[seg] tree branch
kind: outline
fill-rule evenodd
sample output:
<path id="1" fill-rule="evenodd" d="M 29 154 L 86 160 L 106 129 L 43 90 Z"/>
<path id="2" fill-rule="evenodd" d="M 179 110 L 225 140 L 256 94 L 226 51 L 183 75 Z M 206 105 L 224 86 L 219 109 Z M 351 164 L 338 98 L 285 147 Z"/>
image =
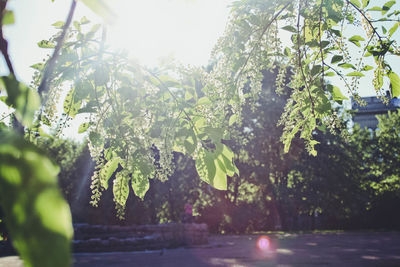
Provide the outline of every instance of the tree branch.
<path id="1" fill-rule="evenodd" d="M 382 38 L 376 30 L 374 26 L 372 24 L 371 20 L 366 16 L 362 10 L 361 10 L 355 5 L 348 0 L 345 1 L 349 4 L 361 14 L 368 23 L 372 29 L 373 31 L 381 41 L 382 39 Z"/>
<path id="2" fill-rule="evenodd" d="M 292 1 L 289 1 L 280 11 L 276 13 L 270 21 L 266 24 L 261 33 L 258 40 L 257 40 L 256 44 L 259 43 L 266 32 L 272 24 L 285 9 L 291 4 L 292 4 Z M 256 45 L 254 45 L 248 55 L 245 61 L 240 70 L 237 74 L 235 80 L 235 84 L 241 75 L 254 51 L 256 47 Z"/>
<path id="3" fill-rule="evenodd" d="M 44 74 L 41 83 L 38 88 L 38 92 L 42 97 L 42 94 L 48 90 L 49 82 L 51 81 L 55 66 L 61 49 L 64 42 L 65 36 L 71 23 L 76 6 L 76 0 L 72 0 L 71 6 L 68 14 L 66 22 L 63 27 L 62 33 L 58 39 L 57 44 L 54 51 L 52 56 L 48 62 L 48 64 L 44 72 Z"/>
<path id="4" fill-rule="evenodd" d="M 3 17 L 6 8 L 7 2 L 6 0 L 1 0 L 0 3 L 0 50 L 3 55 L 10 73 L 14 75 L 15 77 L 14 67 L 13 69 L 12 63 L 8 54 L 8 43 L 6 39 L 4 38 L 3 33 L 3 24 L 2 26 Z"/>

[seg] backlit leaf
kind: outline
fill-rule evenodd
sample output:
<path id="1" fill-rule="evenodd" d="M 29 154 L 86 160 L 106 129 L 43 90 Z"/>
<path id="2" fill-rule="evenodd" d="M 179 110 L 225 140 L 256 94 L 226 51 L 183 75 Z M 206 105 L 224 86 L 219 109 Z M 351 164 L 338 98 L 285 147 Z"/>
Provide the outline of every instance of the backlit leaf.
<path id="1" fill-rule="evenodd" d="M 129 181 L 128 177 L 125 177 L 125 173 L 123 172 L 117 172 L 115 176 L 115 178 L 113 182 L 113 194 L 115 203 L 123 207 L 125 206 L 129 193 Z"/>
<path id="2" fill-rule="evenodd" d="M 100 171 L 99 178 L 100 176 L 100 183 L 103 188 L 106 189 L 108 188 L 108 182 L 112 175 L 115 171 L 117 168 L 120 161 L 120 159 L 119 157 L 115 157 L 108 161 Z"/>
<path id="3" fill-rule="evenodd" d="M 68 205 L 62 196 L 58 188 L 57 176 L 59 169 L 51 160 L 44 156 L 45 153 L 26 141 L 16 133 L 8 133 L 3 130 L 0 134 L 0 185 L 1 203 L 5 221 L 15 247 L 23 260 L 25 266 L 36 266 L 51 267 L 56 266 L 67 267 L 71 264 L 70 251 L 70 245 L 73 233 L 71 215 Z"/>
<path id="4" fill-rule="evenodd" d="M 7 25 L 16 23 L 15 22 L 15 20 L 13 11 L 9 10 L 5 10 L 2 18 L 2 25 Z"/>
<path id="5" fill-rule="evenodd" d="M 397 1 L 391 0 L 393 1 L 389 1 L 384 4 L 382 8 L 382 15 L 386 14 L 390 9 L 396 2 Z"/>
<path id="6" fill-rule="evenodd" d="M 351 72 L 347 74 L 345 75 L 347 76 L 357 76 L 361 77 L 366 76 L 364 74 L 360 72 L 354 71 L 355 72 Z"/>
<path id="7" fill-rule="evenodd" d="M 368 71 L 373 69 L 373 67 L 369 65 L 365 65 L 362 69 L 362 71 Z"/>
<path id="8" fill-rule="evenodd" d="M 45 40 L 41 40 L 43 41 L 38 42 L 38 46 L 41 48 L 55 48 L 56 44 L 53 42 Z"/>
<path id="9" fill-rule="evenodd" d="M 360 47 L 360 45 L 359 41 L 363 41 L 366 40 L 362 37 L 358 35 L 356 35 L 352 36 L 350 39 L 349 37 L 349 41 L 353 43 L 359 47 Z"/>
<path id="10" fill-rule="evenodd" d="M 350 2 L 354 5 L 359 8 L 361 8 L 361 4 L 360 4 L 359 0 L 350 0 Z"/>
<path id="11" fill-rule="evenodd" d="M 389 30 L 389 37 L 391 37 L 397 30 L 399 26 L 399 22 L 395 23 Z"/>
<path id="12" fill-rule="evenodd" d="M 150 186 L 149 181 L 150 180 L 141 173 L 142 172 L 136 171 L 132 174 L 132 188 L 136 196 L 137 196 L 142 199 L 143 199 Z"/>
<path id="13" fill-rule="evenodd" d="M 40 105 L 40 99 L 38 94 L 36 91 L 32 90 L 22 83 L 16 80 L 13 75 L 6 76 L 0 77 L 2 81 L 8 96 L 6 100 L 6 104 L 16 109 L 15 114 L 17 118 L 23 125 L 27 126 L 31 126 L 33 121 L 34 115 Z"/>
<path id="14" fill-rule="evenodd" d="M 400 81 L 399 76 L 393 71 L 389 73 L 388 76 L 390 80 L 390 85 L 392 97 L 399 97 L 400 95 Z"/>

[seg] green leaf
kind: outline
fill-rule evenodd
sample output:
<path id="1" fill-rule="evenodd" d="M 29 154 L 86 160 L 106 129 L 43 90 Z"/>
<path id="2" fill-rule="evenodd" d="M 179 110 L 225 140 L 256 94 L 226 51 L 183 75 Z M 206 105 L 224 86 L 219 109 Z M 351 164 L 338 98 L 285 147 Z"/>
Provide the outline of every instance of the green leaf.
<path id="1" fill-rule="evenodd" d="M 347 74 L 345 75 L 347 76 L 356 76 L 361 77 L 366 76 L 364 74 L 360 72 L 354 71 L 355 72 L 351 72 Z"/>
<path id="2" fill-rule="evenodd" d="M 42 71 L 44 68 L 45 64 L 43 63 L 39 63 L 35 64 L 30 66 L 30 67 L 37 70 Z"/>
<path id="3" fill-rule="evenodd" d="M 83 16 L 80 21 L 81 26 L 82 25 L 90 23 L 90 22 L 87 18 L 86 16 Z"/>
<path id="4" fill-rule="evenodd" d="M 360 45 L 359 41 L 364 41 L 366 40 L 362 37 L 358 35 L 356 35 L 352 36 L 350 39 L 349 37 L 349 41 L 353 43 L 359 47 L 360 47 Z"/>
<path id="5" fill-rule="evenodd" d="M 382 15 L 386 14 L 390 9 L 396 2 L 397 1 L 391 0 L 393 1 L 389 1 L 384 4 L 382 8 Z"/>
<path id="6" fill-rule="evenodd" d="M 373 7 L 367 10 L 368 11 L 382 11 L 382 8 L 377 6 L 376 6 L 374 7 Z"/>
<path id="7" fill-rule="evenodd" d="M 336 75 L 335 72 L 326 72 L 324 75 L 327 77 L 331 77 Z"/>
<path id="8" fill-rule="evenodd" d="M 360 4 L 359 0 L 350 0 L 350 2 L 354 5 L 359 8 L 361 8 L 361 4 Z"/>
<path id="9" fill-rule="evenodd" d="M 342 37 L 342 32 L 340 30 L 334 29 L 327 29 L 330 31 L 334 34 L 339 37 Z"/>
<path id="10" fill-rule="evenodd" d="M 149 181 L 149 179 L 143 175 L 140 171 L 135 171 L 132 175 L 132 180 L 131 185 L 132 183 L 132 188 L 136 196 L 137 196 L 143 200 L 145 195 L 148 190 L 150 186 Z"/>
<path id="11" fill-rule="evenodd" d="M 216 143 L 220 142 L 222 138 L 224 133 L 224 129 L 221 128 L 205 127 L 201 130 L 203 130 L 205 134 L 206 133 L 208 137 L 209 137 Z"/>
<path id="12" fill-rule="evenodd" d="M 193 97 L 194 97 L 192 93 L 187 90 L 185 92 L 185 101 L 187 101 L 191 99 L 193 99 Z"/>
<path id="13" fill-rule="evenodd" d="M 162 83 L 163 85 L 167 87 L 181 87 L 181 85 L 178 81 L 171 77 L 166 75 L 163 75 L 158 78 L 162 81 Z"/>
<path id="14" fill-rule="evenodd" d="M 389 37 L 391 37 L 397 30 L 399 26 L 399 22 L 395 23 L 389 30 Z"/>
<path id="15" fill-rule="evenodd" d="M 184 146 L 187 154 L 190 155 L 194 152 L 197 146 L 197 138 L 193 129 L 192 128 L 188 129 L 184 128 L 185 129 L 180 132 L 187 138 L 184 141 Z"/>
<path id="16" fill-rule="evenodd" d="M 320 65 L 314 65 L 311 70 L 311 75 L 313 76 L 320 73 L 320 72 L 322 68 L 322 66 Z"/>
<path id="17" fill-rule="evenodd" d="M 44 137 L 48 138 L 53 139 L 53 136 L 50 135 L 45 132 L 42 128 L 38 128 L 38 132 L 41 137 Z"/>
<path id="18" fill-rule="evenodd" d="M 218 158 L 222 160 L 224 163 L 227 173 L 229 176 L 233 176 L 235 173 L 238 174 L 239 174 L 239 170 L 238 169 L 234 163 L 234 154 L 230 149 L 229 147 L 224 144 L 222 144 L 222 149 L 221 153 Z"/>
<path id="19" fill-rule="evenodd" d="M 103 140 L 102 135 L 96 132 L 93 131 L 89 133 L 89 139 L 91 143 L 95 146 L 101 146 L 103 142 Z"/>
<path id="20" fill-rule="evenodd" d="M 373 67 L 369 65 L 365 65 L 362 69 L 362 71 L 368 71 L 373 69 Z"/>
<path id="21" fill-rule="evenodd" d="M 284 51 L 284 55 L 289 57 L 291 55 L 291 51 L 289 47 L 285 47 Z"/>
<path id="22" fill-rule="evenodd" d="M 125 177 L 125 173 L 121 171 L 116 173 L 115 178 L 113 182 L 113 194 L 115 203 L 123 207 L 125 206 L 129 193 L 129 181 L 128 177 Z"/>
<path id="23" fill-rule="evenodd" d="M 5 221 L 15 247 L 23 260 L 25 266 L 38 266 L 49 267 L 58 266 L 65 267 L 70 266 L 71 262 L 70 244 L 72 239 L 73 231 L 70 209 L 60 192 L 58 188 L 57 176 L 59 169 L 43 152 L 17 134 L 3 131 L 0 134 L 0 186 L 1 204 Z"/>
<path id="24" fill-rule="evenodd" d="M 80 23 L 78 21 L 74 21 L 73 24 L 75 29 L 79 32 L 81 32 L 81 30 Z"/>
<path id="25" fill-rule="evenodd" d="M 341 61 L 342 59 L 343 61 L 343 56 L 339 55 L 334 55 L 332 58 L 331 63 L 334 64 Z"/>
<path id="26" fill-rule="evenodd" d="M 80 108 L 82 103 L 81 101 L 75 102 L 75 90 L 73 87 L 67 94 L 65 98 L 63 106 L 64 110 L 65 113 L 71 117 L 74 118 L 75 116 L 78 112 Z"/>
<path id="27" fill-rule="evenodd" d="M 65 23 L 62 21 L 58 21 L 54 23 L 51 25 L 58 29 L 62 29 Z"/>
<path id="28" fill-rule="evenodd" d="M 356 69 L 355 66 L 349 63 L 342 63 L 337 65 L 339 66 L 339 67 L 347 69 L 349 68 Z"/>
<path id="29" fill-rule="evenodd" d="M 40 100 L 39 96 L 37 92 L 28 88 L 27 86 L 22 83 L 17 81 L 13 75 L 6 76 L 0 77 L 2 81 L 8 96 L 6 100 L 6 104 L 11 107 L 15 108 L 15 114 L 18 120 L 24 125 L 28 127 L 32 125 L 33 118 L 36 111 L 40 105 Z"/>
<path id="30" fill-rule="evenodd" d="M 197 103 L 200 105 L 207 105 L 212 104 L 212 103 L 209 98 L 204 96 L 205 97 L 201 97 L 198 101 Z"/>
<path id="31" fill-rule="evenodd" d="M 282 29 L 290 32 L 297 33 L 297 29 L 295 27 L 288 25 L 281 28 Z"/>
<path id="32" fill-rule="evenodd" d="M 9 10 L 5 10 L 3 15 L 2 21 L 2 25 L 7 25 L 16 23 L 15 22 L 15 20 L 13 11 Z"/>
<path id="33" fill-rule="evenodd" d="M 95 13 L 103 18 L 107 23 L 112 24 L 116 16 L 112 11 L 112 9 L 108 6 L 104 0 L 79 0 L 81 1 L 90 9 Z"/>
<path id="34" fill-rule="evenodd" d="M 236 123 L 238 119 L 238 115 L 236 114 L 232 114 L 230 118 L 229 119 L 229 123 L 228 121 L 229 126 L 231 126 Z"/>
<path id="35" fill-rule="evenodd" d="M 333 100 L 339 103 L 341 105 L 343 100 L 348 100 L 348 98 L 342 94 L 341 90 L 336 86 L 329 85 L 328 88 L 330 91 L 332 95 Z"/>
<path id="36" fill-rule="evenodd" d="M 106 163 L 102 169 L 101 168 L 99 176 L 100 179 L 100 183 L 103 188 L 107 190 L 108 188 L 108 182 L 112 175 L 116 170 L 121 159 L 118 157 L 114 157 Z"/>
<path id="37" fill-rule="evenodd" d="M 201 180 L 202 180 L 211 185 L 213 185 L 213 182 L 216 171 L 213 154 L 207 151 L 203 148 L 198 153 L 196 161 L 195 160 L 196 169 Z"/>
<path id="38" fill-rule="evenodd" d="M 40 118 L 41 118 L 41 122 L 46 125 L 49 126 L 51 126 L 51 124 L 47 116 L 43 114 L 42 114 Z"/>
<path id="39" fill-rule="evenodd" d="M 78 131 L 78 133 L 84 133 L 86 130 L 87 132 L 87 130 L 91 124 L 92 123 L 86 122 L 84 123 L 83 123 L 79 126 Z"/>
<path id="40" fill-rule="evenodd" d="M 390 80 L 390 85 L 392 97 L 399 97 L 400 95 L 400 81 L 399 77 L 395 72 L 391 71 L 388 75 L 388 76 Z"/>
<path id="41" fill-rule="evenodd" d="M 43 40 L 39 42 L 38 41 L 38 46 L 41 48 L 55 48 L 56 44 L 54 42 L 46 41 L 48 40 Z"/>
<path id="42" fill-rule="evenodd" d="M 214 161 L 214 165 L 216 166 L 216 170 L 215 175 L 213 179 L 213 183 L 212 186 L 217 189 L 222 190 L 227 190 L 227 182 L 226 169 L 223 167 L 225 167 L 223 163 L 220 159 L 216 158 Z"/>
<path id="43" fill-rule="evenodd" d="M 232 176 L 236 173 L 240 173 L 237 168 L 233 163 L 233 159 L 234 153 L 225 145 L 220 143 L 216 145 L 216 149 L 214 153 L 210 152 L 205 149 L 201 149 L 196 160 L 196 169 L 201 179 L 215 188 L 221 190 L 227 190 L 227 175 Z"/>
<path id="44" fill-rule="evenodd" d="M 362 3 L 363 7 L 362 5 L 363 8 L 367 7 L 370 1 L 371 0 L 362 0 Z"/>

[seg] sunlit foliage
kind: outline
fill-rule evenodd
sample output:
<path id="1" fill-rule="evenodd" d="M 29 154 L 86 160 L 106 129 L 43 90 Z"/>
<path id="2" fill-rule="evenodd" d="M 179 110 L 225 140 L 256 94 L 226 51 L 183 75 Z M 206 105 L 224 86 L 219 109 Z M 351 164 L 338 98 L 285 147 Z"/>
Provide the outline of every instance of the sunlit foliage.
<path id="1" fill-rule="evenodd" d="M 106 26 L 92 25 L 85 17 L 73 23 L 72 18 L 77 3 L 73 1 L 66 21 L 53 24 L 61 30 L 50 39 L 37 43 L 45 49 L 54 49 L 53 55 L 46 60 L 33 66 L 38 71 L 30 88 L 17 81 L 2 30 L 0 36 L 0 48 L 11 75 L 1 77 L 1 91 L 8 95 L 0 99 L 15 110 L 11 116 L 15 131 L 20 137 L 8 137 L 5 123 L 1 122 L 2 171 L 1 182 L 23 185 L 29 174 L 7 169 L 16 164 L 27 164 L 33 175 L 29 181 L 34 184 L 49 183 L 53 187 L 50 192 L 17 186 L 13 197 L 18 198 L 26 192 L 30 199 L 23 199 L 17 215 L 27 216 L 33 211 L 25 206 L 38 202 L 39 217 L 44 206 L 55 209 L 50 202 L 60 206 L 61 217 L 50 212 L 34 226 L 62 236 L 59 247 L 63 254 L 51 256 L 54 265 L 68 253 L 66 242 L 70 239 L 69 227 L 70 223 L 65 202 L 59 197 L 53 179 L 57 172 L 51 169 L 46 158 L 36 164 L 41 154 L 29 141 L 23 141 L 23 135 L 33 143 L 38 136 L 46 137 L 45 127 L 61 132 L 74 117 L 83 116 L 84 120 L 78 132 L 87 132 L 90 151 L 97 165 L 92 180 L 92 204 L 96 206 L 102 193 L 112 180 L 114 199 L 119 216 L 123 217 L 125 204 L 131 187 L 137 196 L 143 198 L 150 185 L 149 179 L 166 180 L 173 171 L 173 152 L 180 152 L 193 159 L 200 179 L 218 189 L 226 190 L 228 186 L 227 176 L 240 175 L 234 161 L 234 154 L 226 142 L 236 133 L 230 129 L 241 122 L 244 105 L 258 99 L 261 90 L 262 70 L 280 68 L 276 83 L 278 92 L 289 86 L 290 91 L 282 117 L 284 151 L 288 152 L 293 139 L 298 136 L 304 140 L 309 154 L 316 155 L 315 147 L 318 143 L 313 134 L 318 127 L 326 126 L 334 133 L 341 125 L 334 107 L 348 98 L 342 93 L 346 90 L 358 100 L 358 80 L 367 73 L 373 73 L 373 86 L 379 94 L 388 81 L 392 97 L 400 95 L 400 80 L 386 60 L 389 55 L 399 56 L 399 49 L 395 37 L 399 24 L 398 19 L 399 11 L 394 8 L 396 1 L 376 2 L 365 0 L 328 0 L 288 1 L 242 0 L 233 3 L 230 22 L 224 35 L 215 48 L 211 70 L 175 68 L 147 69 L 131 61 L 123 54 L 109 50 L 106 44 Z M 19 236 L 30 228 L 29 220 L 23 220 L 18 217 L 15 224 L 8 224 L 20 252 L 29 264 L 44 266 L 35 262 L 36 253 L 34 245 L 24 246 L 30 240 L 24 235 L 19 243 Z M 107 20 L 112 18 L 104 1 L 82 0 L 92 10 Z M 11 11 L 6 10 L 7 1 L 1 1 L 1 26 L 13 23 L 14 17 Z M 2 205 L 5 210 L 14 210 L 17 202 L 8 202 L 2 198 Z M 348 34 L 344 26 L 354 27 L 360 34 Z M 337 77 L 346 85 L 342 88 L 335 80 L 328 77 Z M 62 115 L 57 112 L 57 104 L 63 102 Z M 354 59 L 352 49 L 358 49 L 360 56 Z M 12 212 L 6 213 L 10 221 L 15 219 Z M 365 63 L 368 56 L 373 59 L 372 63 Z M 54 201 L 41 201 L 50 196 Z M 69 91 L 64 98 L 63 93 L 66 87 Z M 47 229 L 49 224 L 56 229 Z M 32 163 L 32 154 L 36 159 Z M 384 22 L 385 26 L 377 27 Z"/>

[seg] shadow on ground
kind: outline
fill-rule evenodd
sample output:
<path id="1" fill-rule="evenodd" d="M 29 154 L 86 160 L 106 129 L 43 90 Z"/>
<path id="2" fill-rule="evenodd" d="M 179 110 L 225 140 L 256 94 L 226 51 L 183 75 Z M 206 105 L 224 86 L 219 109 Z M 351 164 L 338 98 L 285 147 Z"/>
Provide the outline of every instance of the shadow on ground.
<path id="1" fill-rule="evenodd" d="M 78 253 L 74 255 L 75 261 L 74 267 L 137 266 L 189 266 L 193 267 L 202 266 L 229 266 L 233 267 L 248 266 L 341 266 L 400 266 L 400 232 L 369 232 L 357 233 L 338 232 L 334 233 L 289 234 L 271 235 L 268 249 L 260 250 L 257 246 L 258 235 L 222 236 L 210 236 L 209 244 L 197 247 L 135 252 L 90 253 Z M 18 258 L 14 256 L 0 258 L 0 266 L 23 266 Z"/>

